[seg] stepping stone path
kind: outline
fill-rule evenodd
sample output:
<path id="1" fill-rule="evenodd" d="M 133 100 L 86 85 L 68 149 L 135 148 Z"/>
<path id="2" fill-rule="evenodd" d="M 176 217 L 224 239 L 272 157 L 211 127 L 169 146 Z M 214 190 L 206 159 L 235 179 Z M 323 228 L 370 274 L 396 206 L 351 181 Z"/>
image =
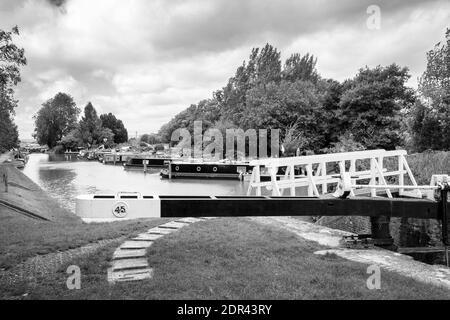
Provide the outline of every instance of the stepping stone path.
<path id="1" fill-rule="evenodd" d="M 108 280 L 110 283 L 130 281 L 137 281 L 147 279 L 151 279 L 153 276 L 153 269 L 149 266 L 145 251 L 152 245 L 154 241 L 166 235 L 174 232 L 185 226 L 198 222 L 209 220 L 210 218 L 183 218 L 166 223 L 150 229 L 146 232 L 138 235 L 130 240 L 124 242 L 120 247 L 115 250 L 111 264 L 111 266 L 108 270 Z"/>

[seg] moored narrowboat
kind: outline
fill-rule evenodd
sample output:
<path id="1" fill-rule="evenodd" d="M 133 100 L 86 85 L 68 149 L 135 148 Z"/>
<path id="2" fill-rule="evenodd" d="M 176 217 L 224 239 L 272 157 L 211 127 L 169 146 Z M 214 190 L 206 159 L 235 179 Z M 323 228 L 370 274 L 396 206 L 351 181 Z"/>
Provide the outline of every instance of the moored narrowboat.
<path id="1" fill-rule="evenodd" d="M 168 158 L 148 157 L 137 157 L 135 158 L 131 158 L 124 164 L 124 168 L 127 169 L 143 169 L 144 167 L 145 162 L 146 162 L 146 166 L 150 168 L 159 168 L 166 167 L 168 164 L 172 159 Z"/>
<path id="2" fill-rule="evenodd" d="M 230 163 L 218 162 L 206 162 L 192 163 L 188 162 L 174 161 L 169 164 L 167 169 L 163 169 L 161 172 L 161 177 L 170 179 L 177 178 L 199 178 L 203 179 L 207 178 L 216 179 L 237 179 L 242 180 L 245 175 L 251 174 L 252 168 L 248 162 L 234 162 Z"/>

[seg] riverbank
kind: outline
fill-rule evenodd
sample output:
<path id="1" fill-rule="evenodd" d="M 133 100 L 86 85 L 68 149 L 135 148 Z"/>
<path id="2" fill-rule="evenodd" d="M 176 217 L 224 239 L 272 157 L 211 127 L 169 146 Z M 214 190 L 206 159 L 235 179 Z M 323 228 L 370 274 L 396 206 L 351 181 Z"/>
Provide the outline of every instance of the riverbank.
<path id="1" fill-rule="evenodd" d="M 422 283 L 382 268 L 381 273 L 381 290 L 371 290 L 367 289 L 367 264 L 349 261 L 334 254 L 317 255 L 317 251 L 329 248 L 326 244 L 322 245 L 298 236 L 294 233 L 254 219 L 242 218 L 219 218 L 190 225 L 154 241 L 153 245 L 147 250 L 147 261 L 153 269 L 153 278 L 135 282 L 122 282 L 111 285 L 106 280 L 106 272 L 117 244 L 110 245 L 84 257 L 77 258 L 65 264 L 56 272 L 38 278 L 35 282 L 17 286 L 14 292 L 16 298 L 27 299 L 314 299 L 450 299 L 450 291 L 433 285 Z M 68 290 L 66 286 L 67 275 L 66 270 L 69 265 L 78 265 L 81 270 L 81 290 Z"/>
<path id="2" fill-rule="evenodd" d="M 68 210 L 61 207 L 58 202 L 50 197 L 37 185 L 12 165 L 0 164 L 0 172 L 7 173 L 8 177 L 8 192 L 4 192 L 3 185 L 0 189 L 0 201 L 4 201 L 20 209 L 24 209 L 47 220 L 34 219 L 0 203 L 0 272 L 8 270 L 30 258 L 54 252 L 60 252 L 80 247 L 103 240 L 118 238 L 142 231 L 159 223 L 165 219 L 142 220 L 103 224 L 86 224 Z"/>
<path id="3" fill-rule="evenodd" d="M 20 214 L 11 209 L 0 206 L 0 299 L 219 299 L 450 299 L 450 291 L 433 285 L 422 283 L 388 270 L 382 270 L 382 290 L 367 290 L 367 264 L 346 260 L 335 254 L 317 255 L 313 253 L 329 249 L 328 244 L 319 244 L 275 224 L 263 224 L 257 219 L 235 218 L 219 219 L 193 224 L 179 231 L 156 240 L 147 252 L 148 263 L 154 270 L 154 278 L 138 282 L 112 284 L 107 283 L 107 273 L 114 251 L 122 241 L 167 221 L 163 219 L 142 220 L 103 224 L 85 224 L 50 197 L 20 171 L 11 166 L 3 165 L 1 170 L 6 170 L 11 177 L 8 194 L 0 192 L 0 199 L 5 196 L 10 201 L 46 216 L 50 221 L 40 221 Z M 81 290 L 68 290 L 66 286 L 67 276 L 66 270 L 69 265 L 78 265 L 82 271 Z"/>

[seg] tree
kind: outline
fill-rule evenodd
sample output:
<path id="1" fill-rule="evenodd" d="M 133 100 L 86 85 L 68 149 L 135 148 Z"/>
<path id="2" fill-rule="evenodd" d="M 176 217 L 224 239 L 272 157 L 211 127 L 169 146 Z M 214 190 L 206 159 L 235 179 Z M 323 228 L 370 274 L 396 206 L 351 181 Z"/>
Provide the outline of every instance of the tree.
<path id="1" fill-rule="evenodd" d="M 158 133 L 161 141 L 167 143 L 171 141 L 171 136 L 173 131 L 179 128 L 187 128 L 193 135 L 194 129 L 194 121 L 202 121 L 203 127 L 202 125 L 203 132 L 210 128 L 220 117 L 220 108 L 216 99 L 205 99 L 196 104 L 191 105 L 190 107 L 178 114 L 166 124 L 161 127 Z"/>
<path id="2" fill-rule="evenodd" d="M 409 115 L 409 130 L 412 137 L 413 148 L 419 151 L 427 149 L 446 150 L 450 150 L 450 137 L 448 133 L 450 130 L 450 29 L 446 29 L 445 42 L 436 44 L 433 50 L 427 52 L 427 67 L 419 82 L 419 91 L 421 95 L 422 101 L 414 106 Z"/>
<path id="3" fill-rule="evenodd" d="M 445 42 L 436 44 L 433 50 L 429 51 L 427 54 L 427 67 L 419 82 L 419 90 L 423 97 L 430 100 L 433 106 L 437 107 L 443 102 L 448 108 L 450 92 L 450 28 L 446 30 L 445 38 Z"/>
<path id="4" fill-rule="evenodd" d="M 75 103 L 70 95 L 63 93 L 57 93 L 54 98 L 50 99 L 43 104 L 41 108 L 34 117 L 35 121 L 35 131 L 34 136 L 40 144 L 47 144 L 49 148 L 53 148 L 61 139 L 76 127 L 77 119 L 80 112 Z"/>
<path id="5" fill-rule="evenodd" d="M 148 144 L 155 145 L 155 144 L 159 144 L 162 142 L 161 137 L 157 134 L 145 134 L 141 136 L 140 141 L 144 142 Z"/>
<path id="6" fill-rule="evenodd" d="M 27 63 L 24 53 L 24 49 L 18 48 L 12 41 L 12 35 L 19 35 L 19 31 L 17 27 L 13 27 L 12 31 L 4 31 L 0 29 L 0 152 L 17 146 L 19 141 L 17 127 L 14 123 L 13 118 L 14 114 L 14 109 L 17 107 L 18 101 L 14 99 L 14 87 L 21 81 L 20 72 L 20 67 Z"/>
<path id="7" fill-rule="evenodd" d="M 316 69 L 317 59 L 312 55 L 308 53 L 302 57 L 299 53 L 295 53 L 290 56 L 286 61 L 282 75 L 283 79 L 287 80 L 292 82 L 297 80 L 310 81 L 313 83 L 317 83 L 319 76 Z"/>
<path id="8" fill-rule="evenodd" d="M 111 129 L 102 127 L 100 130 L 98 138 L 98 144 L 103 144 L 106 148 L 110 148 L 114 146 L 115 142 L 114 141 L 114 134 Z"/>
<path id="9" fill-rule="evenodd" d="M 280 53 L 271 44 L 266 44 L 262 49 L 258 48 L 253 48 L 249 58 L 248 63 L 244 62 L 236 71 L 235 76 L 229 79 L 227 86 L 220 91 L 215 93 L 215 97 L 220 107 L 220 113 L 227 120 L 236 123 L 238 122 L 247 106 L 246 96 L 248 91 L 256 86 L 264 86 L 269 83 L 274 82 L 279 82 L 281 79 L 281 66 Z"/>
<path id="10" fill-rule="evenodd" d="M 102 122 L 98 116 L 96 111 L 91 102 L 89 102 L 84 109 L 84 115 L 81 119 L 79 123 L 79 128 L 82 140 L 84 144 L 90 146 L 102 143 L 103 141 L 102 133 L 104 133 L 102 126 Z"/>
<path id="11" fill-rule="evenodd" d="M 82 141 L 80 131 L 77 125 L 77 128 L 76 128 L 70 132 L 61 139 L 60 143 L 64 148 L 66 150 L 70 150 L 75 151 L 79 148 L 78 147 L 82 146 Z"/>
<path id="12" fill-rule="evenodd" d="M 419 100 L 417 100 L 414 106 L 409 113 L 408 126 L 412 139 L 412 147 L 414 151 L 421 152 L 429 149 L 434 150 L 443 149 L 443 139 L 444 135 L 442 131 L 441 124 L 438 116 L 435 111 L 427 107 Z"/>
<path id="13" fill-rule="evenodd" d="M 11 114 L 6 110 L 0 109 L 0 152 L 3 152 L 19 145 L 19 141 L 17 126 L 14 123 L 11 118 Z"/>
<path id="14" fill-rule="evenodd" d="M 322 102 L 322 109 L 324 121 L 318 124 L 324 133 L 324 140 L 323 144 L 326 146 L 330 146 L 342 140 L 342 135 L 345 134 L 346 129 L 343 125 L 343 119 L 341 119 L 341 109 L 340 104 L 342 95 L 344 91 L 343 85 L 337 81 L 332 79 L 319 79 L 316 86 L 317 86 Z"/>
<path id="15" fill-rule="evenodd" d="M 122 121 L 116 118 L 112 113 L 107 113 L 109 114 L 103 114 L 99 117 L 102 123 L 102 127 L 105 128 L 109 128 L 112 132 L 114 135 L 114 143 L 123 143 L 128 141 L 128 133 Z"/>
<path id="16" fill-rule="evenodd" d="M 247 95 L 247 101 L 248 105 L 238 126 L 245 129 L 253 128 L 256 129 L 264 128 L 279 129 L 285 129 L 285 134 L 290 131 L 290 136 L 295 136 L 295 141 L 302 141 L 297 147 L 313 150 L 317 150 L 321 148 L 324 140 L 323 133 L 320 128 L 323 121 L 323 116 L 321 98 L 317 89 L 310 81 L 303 81 L 289 82 L 284 80 L 279 83 L 272 82 L 264 86 L 258 86 L 250 90 Z"/>
<path id="17" fill-rule="evenodd" d="M 395 64 L 385 67 L 379 66 L 373 69 L 367 68 L 361 69 L 355 78 L 344 83 L 345 90 L 341 98 L 340 105 L 340 116 L 342 123 L 342 127 L 353 134 L 355 140 L 363 145 L 368 149 L 375 149 L 379 148 L 392 149 L 403 143 L 401 131 L 403 118 L 402 111 L 410 109 L 415 100 L 415 95 L 413 89 L 405 87 L 405 85 L 410 76 L 408 68 L 401 68 Z"/>

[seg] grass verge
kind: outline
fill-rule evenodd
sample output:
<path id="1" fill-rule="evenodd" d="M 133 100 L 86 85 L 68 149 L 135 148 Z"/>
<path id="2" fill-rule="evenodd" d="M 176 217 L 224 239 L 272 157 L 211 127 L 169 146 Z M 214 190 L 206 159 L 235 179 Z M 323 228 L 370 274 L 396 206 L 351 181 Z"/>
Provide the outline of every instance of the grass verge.
<path id="1" fill-rule="evenodd" d="M 76 259 L 69 264 L 81 267 L 81 290 L 67 290 L 66 285 L 67 276 L 65 266 L 56 273 L 37 280 L 32 284 L 27 283 L 15 288 L 15 295 L 23 298 L 36 299 L 450 299 L 450 291 L 417 282 L 382 269 L 380 290 L 369 290 L 366 286 L 368 275 L 366 265 L 352 262 L 339 258 L 335 255 L 319 256 L 312 254 L 317 250 L 323 249 L 319 245 L 303 240 L 288 232 L 265 226 L 244 218 L 239 219 L 218 219 L 194 224 L 157 240 L 148 252 L 149 265 L 154 268 L 154 278 L 149 280 L 111 285 L 106 281 L 106 271 L 115 246 L 111 246 L 87 257 Z"/>
<path id="2" fill-rule="evenodd" d="M 8 269 L 34 256 L 77 248 L 100 240 L 113 239 L 123 236 L 129 237 L 133 235 L 165 222 L 168 219 L 151 219 L 95 224 L 73 223 L 48 222 L 32 220 L 17 214 L 17 213 L 3 207 L 0 211 L 0 269 Z"/>

